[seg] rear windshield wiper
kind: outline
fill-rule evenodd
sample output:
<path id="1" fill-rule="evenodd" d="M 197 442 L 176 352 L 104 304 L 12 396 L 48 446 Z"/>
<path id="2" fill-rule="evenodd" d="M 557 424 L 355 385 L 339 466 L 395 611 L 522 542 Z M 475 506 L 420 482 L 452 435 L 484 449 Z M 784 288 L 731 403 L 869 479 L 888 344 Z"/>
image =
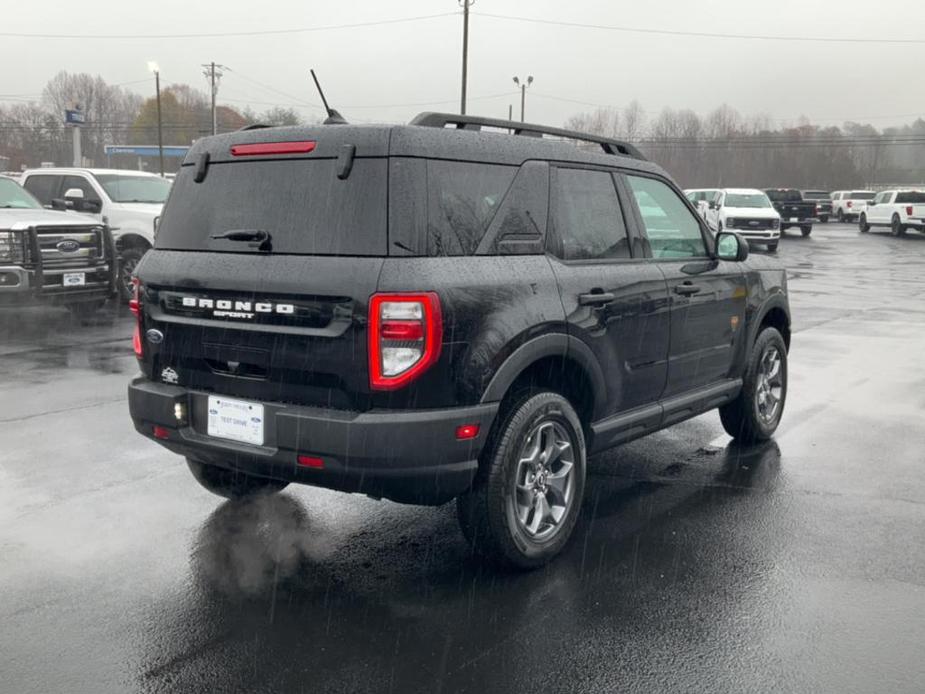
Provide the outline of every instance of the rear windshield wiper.
<path id="1" fill-rule="evenodd" d="M 271 236 L 268 231 L 260 230 L 255 230 L 242 229 L 238 230 L 231 230 L 224 232 L 210 235 L 210 239 L 221 239 L 238 242 L 248 242 L 249 246 L 258 250 L 268 252 L 272 250 Z"/>

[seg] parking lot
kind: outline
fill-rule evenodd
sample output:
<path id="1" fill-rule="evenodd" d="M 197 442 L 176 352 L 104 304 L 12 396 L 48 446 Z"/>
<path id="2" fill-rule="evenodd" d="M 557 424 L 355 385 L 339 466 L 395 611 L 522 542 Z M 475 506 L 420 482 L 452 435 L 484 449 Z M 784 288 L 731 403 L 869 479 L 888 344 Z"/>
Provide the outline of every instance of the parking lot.
<path id="1" fill-rule="evenodd" d="M 0 312 L 0 656 L 0 690 L 12 692 L 233 691 L 353 692 L 614 691 L 923 691 L 925 626 L 925 475 L 925 370 L 925 235 L 860 234 L 854 225 L 827 224 L 805 239 L 790 230 L 778 254 L 788 267 L 794 325 L 787 410 L 775 440 L 752 449 L 732 446 L 715 412 L 593 458 L 583 516 L 565 555 L 533 574 L 500 573 L 473 560 L 457 528 L 454 507 L 420 508 L 294 485 L 276 497 L 225 504 L 196 485 L 182 460 L 135 433 L 126 410 L 126 384 L 137 369 L 131 346 L 132 315 L 114 308 L 84 328 L 59 309 Z"/>

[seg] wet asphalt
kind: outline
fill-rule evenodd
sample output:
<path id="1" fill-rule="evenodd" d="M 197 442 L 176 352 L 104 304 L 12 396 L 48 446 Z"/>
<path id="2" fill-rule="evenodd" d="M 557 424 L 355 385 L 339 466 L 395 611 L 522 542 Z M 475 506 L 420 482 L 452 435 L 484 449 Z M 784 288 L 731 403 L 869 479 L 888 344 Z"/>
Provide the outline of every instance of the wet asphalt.
<path id="1" fill-rule="evenodd" d="M 0 312 L 0 692 L 595 692 L 662 691 L 923 692 L 925 683 L 925 236 L 860 235 L 854 226 L 818 225 L 809 240 L 788 233 L 778 253 L 790 270 L 794 324 L 787 409 L 776 439 L 760 447 L 737 449 L 723 433 L 715 412 L 593 458 L 582 519 L 565 554 L 545 569 L 526 574 L 502 573 L 472 559 L 456 526 L 454 507 L 419 508 L 305 487 L 247 503 L 222 502 L 196 485 L 182 460 L 134 433 L 127 412 L 125 384 L 137 371 L 130 344 L 131 315 L 113 309 L 85 328 L 57 309 Z"/>

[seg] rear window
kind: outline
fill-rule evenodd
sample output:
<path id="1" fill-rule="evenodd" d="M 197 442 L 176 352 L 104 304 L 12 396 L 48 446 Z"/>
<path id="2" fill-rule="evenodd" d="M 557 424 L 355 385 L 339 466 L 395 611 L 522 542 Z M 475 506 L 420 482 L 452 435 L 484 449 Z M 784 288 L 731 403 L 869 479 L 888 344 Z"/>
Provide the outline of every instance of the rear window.
<path id="1" fill-rule="evenodd" d="M 830 200 L 830 194 L 826 192 L 822 191 L 804 191 L 802 195 L 804 199 L 815 200 Z"/>
<path id="2" fill-rule="evenodd" d="M 917 204 L 925 203 L 925 192 L 916 192 L 902 192 L 898 193 L 895 201 L 896 203 Z"/>
<path id="3" fill-rule="evenodd" d="M 176 181 L 158 228 L 157 247 L 163 249 L 227 252 L 256 252 L 248 243 L 211 239 L 213 235 L 235 230 L 269 232 L 273 253 L 288 254 L 387 256 L 387 160 L 383 158 L 357 158 L 347 179 L 338 179 L 335 159 L 254 161 L 212 164 L 203 183 L 194 182 L 193 167 L 184 167 Z"/>
<path id="4" fill-rule="evenodd" d="M 797 202 L 802 201 L 802 197 L 799 191 L 795 190 L 776 190 L 772 189 L 766 191 L 768 198 L 775 202 Z"/>
<path id="5" fill-rule="evenodd" d="M 877 193 L 872 192 L 854 191 L 849 194 L 848 198 L 855 200 L 873 200 Z"/>

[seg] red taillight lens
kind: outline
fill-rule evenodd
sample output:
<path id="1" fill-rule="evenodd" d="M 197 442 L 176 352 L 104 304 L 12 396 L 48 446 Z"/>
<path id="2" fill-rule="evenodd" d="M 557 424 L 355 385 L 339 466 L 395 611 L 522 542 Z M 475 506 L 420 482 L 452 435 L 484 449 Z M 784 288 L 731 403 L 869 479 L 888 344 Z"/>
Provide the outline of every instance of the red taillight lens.
<path id="1" fill-rule="evenodd" d="M 368 350 L 370 385 L 373 390 L 395 390 L 409 383 L 437 361 L 441 350 L 443 329 L 441 309 L 438 295 L 432 291 L 423 293 L 377 294 L 370 297 Z"/>
<path id="2" fill-rule="evenodd" d="M 457 440 L 470 440 L 475 438 L 479 435 L 480 428 L 480 424 L 468 424 L 459 426 L 456 428 L 455 435 Z"/>
<path id="3" fill-rule="evenodd" d="M 232 156 L 250 156 L 309 153 L 315 149 L 316 145 L 316 141 L 292 141 L 290 142 L 280 142 L 260 143 L 233 145 L 230 150 Z"/>
<path id="4" fill-rule="evenodd" d="M 913 207 L 910 205 L 905 208 L 906 209 L 906 213 L 909 217 L 910 216 L 913 214 Z"/>
<path id="5" fill-rule="evenodd" d="M 847 208 L 851 208 L 852 206 L 852 201 L 848 200 L 850 201 L 847 201 L 846 206 Z"/>
<path id="6" fill-rule="evenodd" d="M 133 295 L 129 302 L 130 309 L 136 318 L 136 322 L 133 334 L 133 349 L 135 356 L 139 359 L 143 358 L 143 344 L 141 331 L 142 323 L 141 285 L 138 278 L 133 278 Z"/>
<path id="7" fill-rule="evenodd" d="M 164 440 L 169 439 L 170 435 L 170 431 L 166 427 L 155 425 L 153 428 L 153 433 L 154 437 L 160 440 Z"/>

